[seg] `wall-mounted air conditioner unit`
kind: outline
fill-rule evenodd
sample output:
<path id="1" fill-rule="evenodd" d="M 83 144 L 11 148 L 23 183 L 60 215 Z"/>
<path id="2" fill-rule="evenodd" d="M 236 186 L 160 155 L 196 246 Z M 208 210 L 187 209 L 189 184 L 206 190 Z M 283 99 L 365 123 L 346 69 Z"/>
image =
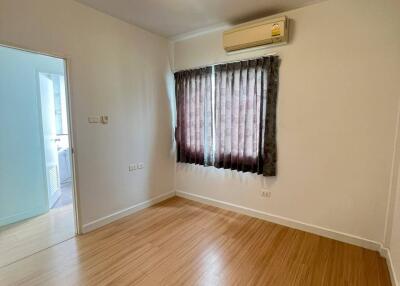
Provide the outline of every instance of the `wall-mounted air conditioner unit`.
<path id="1" fill-rule="evenodd" d="M 229 52 L 253 47 L 279 43 L 280 44 L 285 44 L 288 40 L 288 21 L 285 16 L 273 19 L 259 20 L 253 21 L 239 25 L 223 33 L 223 41 L 224 49 Z"/>

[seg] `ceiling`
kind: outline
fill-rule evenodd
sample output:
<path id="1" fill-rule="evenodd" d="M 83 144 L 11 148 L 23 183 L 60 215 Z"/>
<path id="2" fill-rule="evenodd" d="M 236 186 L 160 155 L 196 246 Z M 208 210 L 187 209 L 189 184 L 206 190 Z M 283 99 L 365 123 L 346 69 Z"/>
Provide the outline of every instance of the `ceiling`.
<path id="1" fill-rule="evenodd" d="M 165 37 L 169 38 L 222 24 L 235 24 L 250 20 L 301 7 L 318 2 L 323 0 L 112 0 L 76 0 L 100 11 Z"/>

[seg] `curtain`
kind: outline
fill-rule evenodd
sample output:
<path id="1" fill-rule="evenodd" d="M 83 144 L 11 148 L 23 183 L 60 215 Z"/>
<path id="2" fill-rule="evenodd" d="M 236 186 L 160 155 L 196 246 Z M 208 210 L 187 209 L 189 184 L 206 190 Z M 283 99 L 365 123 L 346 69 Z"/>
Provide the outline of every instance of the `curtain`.
<path id="1" fill-rule="evenodd" d="M 224 168 L 261 174 L 265 176 L 276 176 L 277 153 L 276 138 L 276 112 L 278 80 L 279 57 L 271 56 L 258 59 L 225 64 L 215 66 L 215 137 L 214 166 L 218 168 Z"/>
<path id="2" fill-rule="evenodd" d="M 175 130 L 175 134 L 177 146 L 177 162 L 200 164 L 206 166 L 212 164 L 212 116 L 212 82 L 211 78 L 212 70 L 211 66 L 199 69 L 182 71 L 175 73 L 175 88 L 176 98 L 177 120 L 177 125 Z"/>

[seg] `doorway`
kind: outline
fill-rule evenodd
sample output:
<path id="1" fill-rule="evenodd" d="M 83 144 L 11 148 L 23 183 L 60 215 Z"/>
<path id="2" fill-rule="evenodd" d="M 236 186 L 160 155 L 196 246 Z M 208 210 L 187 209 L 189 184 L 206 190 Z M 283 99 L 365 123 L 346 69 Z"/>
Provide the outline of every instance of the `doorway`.
<path id="1" fill-rule="evenodd" d="M 74 178 L 69 118 L 69 101 L 67 89 L 66 63 L 64 59 L 25 51 L 0 45 L 0 125 L 1 129 L 0 150 L 0 267 L 10 264 L 75 236 L 76 232 L 74 205 Z"/>
<path id="2" fill-rule="evenodd" d="M 39 72 L 39 81 L 42 117 L 42 121 L 45 156 L 46 173 L 49 205 L 49 209 L 60 208 L 66 206 L 72 207 L 72 173 L 71 166 L 68 127 L 65 81 L 65 76 L 62 74 L 55 74 Z"/>

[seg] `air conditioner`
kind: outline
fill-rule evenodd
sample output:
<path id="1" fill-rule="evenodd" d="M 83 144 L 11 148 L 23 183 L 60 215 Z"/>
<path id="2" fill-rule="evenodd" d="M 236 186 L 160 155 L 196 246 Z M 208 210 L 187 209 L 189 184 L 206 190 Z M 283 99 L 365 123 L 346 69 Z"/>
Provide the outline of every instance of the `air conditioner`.
<path id="1" fill-rule="evenodd" d="M 242 24 L 224 32 L 223 35 L 223 45 L 225 50 L 229 52 L 253 47 L 279 43 L 284 45 L 288 40 L 288 20 L 285 16 L 273 19 L 265 19 L 257 20 Z"/>

